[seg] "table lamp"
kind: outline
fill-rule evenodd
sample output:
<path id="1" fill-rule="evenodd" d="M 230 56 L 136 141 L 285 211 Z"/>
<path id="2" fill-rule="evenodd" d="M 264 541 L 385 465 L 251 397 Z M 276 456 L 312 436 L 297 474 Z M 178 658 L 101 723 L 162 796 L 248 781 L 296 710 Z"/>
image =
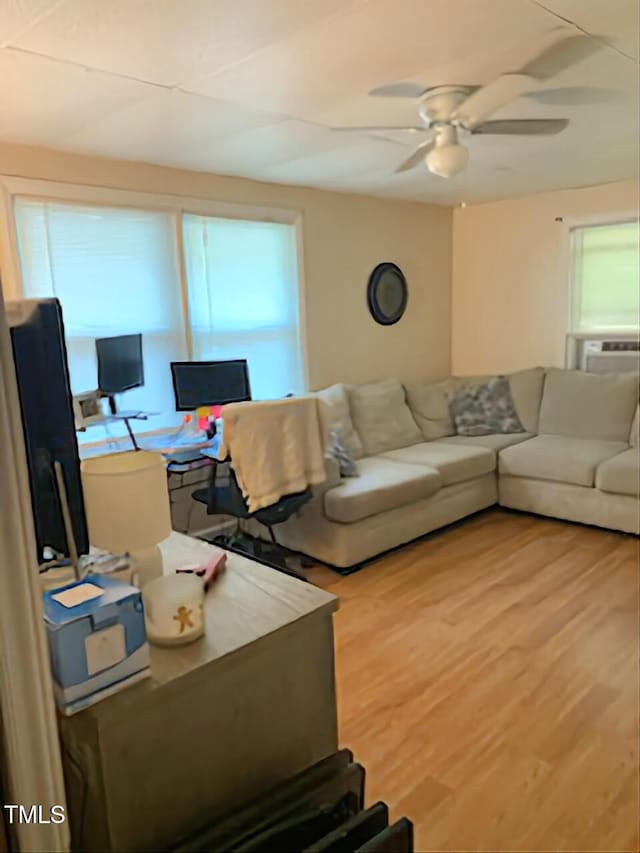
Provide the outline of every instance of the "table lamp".
<path id="1" fill-rule="evenodd" d="M 86 459 L 80 464 L 90 544 L 115 554 L 128 552 L 135 561 L 134 571 L 137 575 L 137 584 L 141 587 L 147 582 L 163 574 L 162 555 L 157 545 L 171 534 L 171 520 L 164 459 L 160 454 L 144 451 L 131 451 Z"/>

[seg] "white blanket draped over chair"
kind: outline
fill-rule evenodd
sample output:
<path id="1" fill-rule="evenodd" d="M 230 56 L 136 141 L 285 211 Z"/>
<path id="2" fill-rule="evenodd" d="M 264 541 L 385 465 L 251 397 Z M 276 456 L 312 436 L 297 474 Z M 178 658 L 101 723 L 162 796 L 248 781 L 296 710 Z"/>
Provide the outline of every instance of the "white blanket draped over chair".
<path id="1" fill-rule="evenodd" d="M 326 481 L 326 473 L 323 455 L 324 451 L 315 396 L 268 401 L 235 403 L 226 405 L 222 410 L 223 434 L 218 458 L 229 457 L 239 486 L 251 512 L 270 506 L 284 496 L 301 492 L 309 487 Z"/>

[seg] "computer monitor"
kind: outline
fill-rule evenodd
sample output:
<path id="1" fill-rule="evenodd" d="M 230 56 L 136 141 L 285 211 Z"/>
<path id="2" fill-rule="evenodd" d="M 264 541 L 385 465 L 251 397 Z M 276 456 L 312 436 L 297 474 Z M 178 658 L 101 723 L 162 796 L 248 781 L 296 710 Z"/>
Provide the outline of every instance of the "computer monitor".
<path id="1" fill-rule="evenodd" d="M 31 498 L 39 562 L 44 560 L 44 550 L 47 546 L 66 556 L 73 556 L 66 533 L 54 463 L 60 463 L 70 514 L 71 528 L 78 554 L 87 554 L 89 546 L 72 400 L 70 387 L 61 307 L 57 299 L 7 301 L 6 309 L 15 367 L 29 475 Z"/>
<path id="2" fill-rule="evenodd" d="M 144 379 L 142 349 L 142 334 L 131 334 L 112 337 L 101 338 L 95 340 L 98 369 L 98 388 L 104 395 L 111 396 L 144 385 Z"/>
<path id="3" fill-rule="evenodd" d="M 192 411 L 203 406 L 212 406 L 251 400 L 247 361 L 244 359 L 223 361 L 171 362 L 171 368 L 177 411 Z"/>

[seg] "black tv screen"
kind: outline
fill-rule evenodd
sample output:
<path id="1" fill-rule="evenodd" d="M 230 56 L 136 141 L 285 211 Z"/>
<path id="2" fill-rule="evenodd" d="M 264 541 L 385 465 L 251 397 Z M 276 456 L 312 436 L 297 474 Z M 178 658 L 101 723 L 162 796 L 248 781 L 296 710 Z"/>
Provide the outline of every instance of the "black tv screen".
<path id="1" fill-rule="evenodd" d="M 67 494 L 76 546 L 79 554 L 87 553 L 89 546 L 80 473 L 80 467 L 70 386 L 61 307 L 57 299 L 7 301 L 6 308 L 11 339 L 28 465 L 32 506 L 37 541 L 38 559 L 42 560 L 45 547 L 49 546 L 58 553 L 69 556 L 70 550 L 65 531 L 53 463 L 60 461 Z"/>
<path id="2" fill-rule="evenodd" d="M 95 339 L 98 373 L 98 386 L 100 391 L 107 395 L 114 395 L 144 385 L 144 380 L 142 346 L 142 336 L 138 334 L 133 334 Z"/>
<path id="3" fill-rule="evenodd" d="M 251 400 L 247 361 L 242 359 L 224 361 L 172 362 L 171 367 L 177 411 L 191 411 L 203 406 L 223 405 L 229 403 Z"/>

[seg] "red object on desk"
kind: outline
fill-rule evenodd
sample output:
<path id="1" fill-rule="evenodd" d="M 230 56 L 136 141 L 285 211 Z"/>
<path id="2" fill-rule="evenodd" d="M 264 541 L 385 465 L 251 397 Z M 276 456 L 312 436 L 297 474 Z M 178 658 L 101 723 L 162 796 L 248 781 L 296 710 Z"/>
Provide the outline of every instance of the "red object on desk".
<path id="1" fill-rule="evenodd" d="M 204 580 L 205 592 L 212 582 L 225 570 L 227 554 L 224 550 L 214 547 L 214 551 L 207 563 L 189 565 L 176 569 L 177 573 L 193 573 Z"/>
<path id="2" fill-rule="evenodd" d="M 221 405 L 208 406 L 208 414 L 204 415 L 198 414 L 198 428 L 204 431 L 208 431 L 212 421 L 214 422 L 221 417 L 222 409 Z M 203 407 L 197 411 L 201 412 L 204 407 Z"/>

